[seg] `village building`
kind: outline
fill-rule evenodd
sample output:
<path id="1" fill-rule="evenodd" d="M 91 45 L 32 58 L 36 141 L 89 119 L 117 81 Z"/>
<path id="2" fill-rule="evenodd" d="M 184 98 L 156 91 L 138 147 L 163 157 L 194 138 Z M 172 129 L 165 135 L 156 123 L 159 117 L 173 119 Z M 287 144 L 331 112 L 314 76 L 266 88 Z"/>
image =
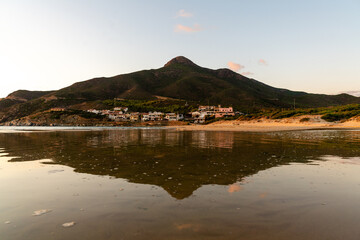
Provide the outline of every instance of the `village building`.
<path id="1" fill-rule="evenodd" d="M 184 115 L 182 114 L 170 113 L 166 113 L 164 119 L 170 121 L 180 121 L 184 119 Z"/>
<path id="2" fill-rule="evenodd" d="M 201 114 L 201 112 L 195 111 L 196 112 L 191 112 L 191 116 L 194 118 L 196 118 L 200 116 Z"/>
<path id="3" fill-rule="evenodd" d="M 184 120 L 184 114 L 177 114 L 177 120 L 180 121 Z"/>
<path id="4" fill-rule="evenodd" d="M 114 113 L 116 114 L 110 114 L 109 113 L 108 118 L 114 121 L 118 121 L 116 122 L 123 121 L 129 121 L 130 119 L 130 114 L 126 114 L 122 113 L 123 114 Z"/>
<path id="5" fill-rule="evenodd" d="M 150 121 L 150 117 L 149 113 L 143 113 L 141 116 L 141 120 L 144 121 Z"/>
<path id="6" fill-rule="evenodd" d="M 128 112 L 128 108 L 124 107 L 116 107 L 112 110 L 102 110 L 90 109 L 86 111 L 89 112 L 104 115 L 110 119 L 114 121 L 129 121 L 133 122 L 144 121 L 160 121 L 164 120 L 169 121 L 181 121 L 183 120 L 195 123 L 205 123 L 207 119 L 216 118 L 220 118 L 230 116 L 234 116 L 235 114 L 232 107 L 223 108 L 220 104 L 217 106 L 199 106 L 198 111 L 190 112 L 185 115 L 183 114 L 172 113 L 152 112 L 146 113 L 132 112 Z"/>
<path id="7" fill-rule="evenodd" d="M 112 111 L 108 110 L 100 110 L 100 114 L 103 115 L 108 115 L 114 113 Z"/>
<path id="8" fill-rule="evenodd" d="M 141 119 L 140 116 L 139 112 L 133 112 L 135 113 L 130 113 L 130 121 L 135 122 L 139 121 Z"/>
<path id="9" fill-rule="evenodd" d="M 126 107 L 116 107 L 112 110 L 124 113 L 128 111 L 128 108 Z"/>
<path id="10" fill-rule="evenodd" d="M 87 109 L 87 112 L 96 114 L 100 114 L 101 113 L 100 110 L 93 109 L 89 109 L 88 111 Z"/>
<path id="11" fill-rule="evenodd" d="M 235 116 L 235 112 L 234 114 L 233 109 L 232 107 L 224 108 L 222 108 L 220 104 L 219 107 L 215 110 L 217 110 L 215 113 L 215 118 L 226 117 L 231 116 Z"/>
<path id="12" fill-rule="evenodd" d="M 220 105 L 216 106 L 199 106 L 198 111 L 199 109 L 199 112 L 206 115 L 207 116 L 214 116 L 215 118 L 219 118 L 229 116 L 234 116 L 235 114 L 232 107 L 230 107 L 224 108 Z"/>
<path id="13" fill-rule="evenodd" d="M 159 121 L 163 120 L 163 115 L 165 115 L 161 112 L 149 112 L 149 120 L 152 121 Z"/>
<path id="14" fill-rule="evenodd" d="M 173 121 L 177 121 L 177 115 L 174 113 L 166 113 L 164 119 L 164 120 Z"/>
<path id="15" fill-rule="evenodd" d="M 207 112 L 202 112 L 196 111 L 191 113 L 192 117 L 192 120 L 191 121 L 195 123 L 205 123 L 206 118 L 207 116 L 211 116 L 212 115 L 207 115 Z"/>

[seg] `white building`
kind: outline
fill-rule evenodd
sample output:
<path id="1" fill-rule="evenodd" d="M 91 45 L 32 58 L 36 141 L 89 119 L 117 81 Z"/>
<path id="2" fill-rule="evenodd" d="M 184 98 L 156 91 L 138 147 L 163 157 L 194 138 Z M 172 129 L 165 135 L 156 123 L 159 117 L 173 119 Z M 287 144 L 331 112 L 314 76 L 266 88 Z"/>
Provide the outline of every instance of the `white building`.
<path id="1" fill-rule="evenodd" d="M 152 121 L 161 121 L 163 119 L 163 115 L 165 115 L 161 112 L 149 112 L 149 120 Z"/>
<path id="2" fill-rule="evenodd" d="M 170 121 L 177 121 L 177 115 L 174 113 L 166 113 L 164 119 Z"/>
<path id="3" fill-rule="evenodd" d="M 128 111 L 128 108 L 124 107 L 116 107 L 112 110 L 122 112 L 124 113 Z"/>
<path id="4" fill-rule="evenodd" d="M 150 115 L 147 113 L 143 113 L 145 114 L 142 114 L 141 120 L 144 121 L 150 121 Z"/>
<path id="5" fill-rule="evenodd" d="M 129 121 L 130 119 L 130 114 L 123 114 L 125 113 L 120 114 L 116 113 L 111 113 L 113 114 L 109 114 L 108 117 L 110 119 L 114 121 Z"/>

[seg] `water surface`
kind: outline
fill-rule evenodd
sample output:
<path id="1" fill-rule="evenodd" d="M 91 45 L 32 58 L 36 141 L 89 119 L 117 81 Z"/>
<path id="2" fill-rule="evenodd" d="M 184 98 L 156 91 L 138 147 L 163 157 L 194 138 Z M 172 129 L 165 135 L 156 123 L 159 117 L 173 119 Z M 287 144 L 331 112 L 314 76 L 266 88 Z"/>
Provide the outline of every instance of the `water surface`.
<path id="1" fill-rule="evenodd" d="M 34 129 L 21 129 L 26 131 L 3 131 L 0 136 L 0 239 L 37 239 L 253 239 L 360 239 L 360 233 L 360 173 L 360 131 L 309 131 L 265 133 L 215 132 L 192 131 L 187 132 L 159 129 L 76 129 L 82 131 L 28 131 Z M 33 211 L 47 209 L 52 211 L 40 216 L 33 216 Z M 64 228 L 62 224 L 75 221 L 75 226 Z"/>

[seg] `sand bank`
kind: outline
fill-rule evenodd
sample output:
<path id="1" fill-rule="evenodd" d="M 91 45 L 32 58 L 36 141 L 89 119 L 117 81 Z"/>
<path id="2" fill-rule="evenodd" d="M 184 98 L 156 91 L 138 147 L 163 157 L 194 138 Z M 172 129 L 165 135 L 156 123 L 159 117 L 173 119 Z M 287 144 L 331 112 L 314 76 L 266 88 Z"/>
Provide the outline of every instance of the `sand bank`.
<path id="1" fill-rule="evenodd" d="M 351 119 L 345 122 L 328 122 L 324 120 L 318 115 L 305 115 L 301 116 L 283 119 L 261 119 L 245 121 L 241 120 L 225 121 L 219 121 L 211 124 L 205 125 L 194 125 L 180 126 L 176 127 L 177 130 L 184 131 L 190 130 L 223 131 L 231 131 L 254 132 L 261 132 L 284 131 L 304 130 L 319 129 L 360 129 L 360 121 L 357 119 Z"/>

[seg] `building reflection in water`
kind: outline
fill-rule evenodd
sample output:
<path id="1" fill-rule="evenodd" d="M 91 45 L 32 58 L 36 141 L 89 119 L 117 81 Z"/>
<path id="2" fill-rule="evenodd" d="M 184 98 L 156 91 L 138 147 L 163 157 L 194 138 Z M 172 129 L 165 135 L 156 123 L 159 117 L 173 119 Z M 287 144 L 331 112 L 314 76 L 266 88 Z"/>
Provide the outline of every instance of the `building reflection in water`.
<path id="1" fill-rule="evenodd" d="M 232 148 L 234 143 L 234 132 L 216 132 L 202 131 L 200 132 L 192 132 L 192 144 L 198 147 L 203 148 Z"/>
<path id="2" fill-rule="evenodd" d="M 87 146 L 97 146 L 105 144 L 113 144 L 115 148 L 127 145 L 139 145 L 154 146 L 158 145 L 177 146 L 184 144 L 184 136 L 186 140 L 195 147 L 204 148 L 232 148 L 234 143 L 234 132 L 207 132 L 203 131 L 195 132 L 162 131 L 161 131 L 157 130 L 139 129 L 141 130 L 117 131 L 104 132 L 104 134 L 87 138 Z"/>

